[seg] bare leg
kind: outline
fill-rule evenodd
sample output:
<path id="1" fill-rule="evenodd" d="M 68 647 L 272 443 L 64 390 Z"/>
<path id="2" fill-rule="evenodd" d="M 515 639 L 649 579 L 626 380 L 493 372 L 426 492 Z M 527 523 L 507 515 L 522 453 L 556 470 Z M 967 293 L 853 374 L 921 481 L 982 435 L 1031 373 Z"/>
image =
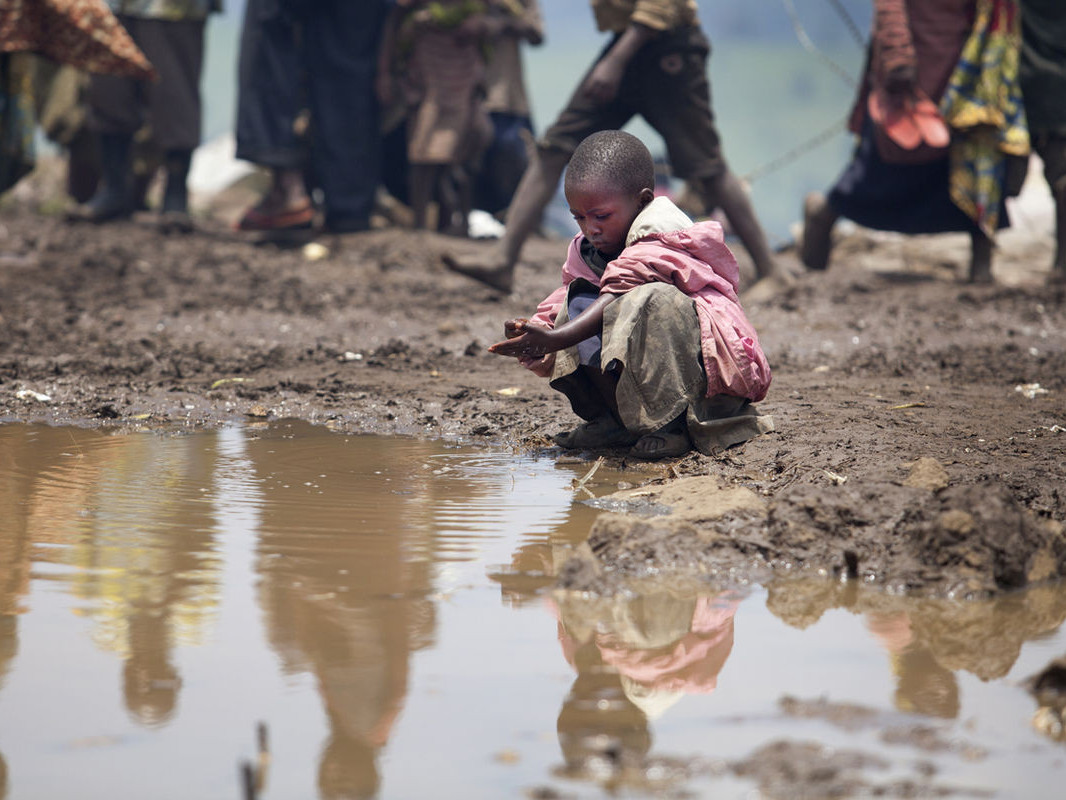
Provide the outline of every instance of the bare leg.
<path id="1" fill-rule="evenodd" d="M 971 260 L 969 276 L 969 282 L 986 284 L 994 282 L 991 269 L 992 259 L 993 241 L 981 231 L 971 232 Z"/>
<path id="2" fill-rule="evenodd" d="M 457 234 L 461 204 L 459 197 L 460 188 L 458 184 L 460 179 L 459 168 L 455 166 L 443 168 L 435 183 L 439 211 L 437 223 L 437 231 L 451 235 Z"/>
<path id="3" fill-rule="evenodd" d="M 697 182 L 704 203 L 709 208 L 720 207 L 752 259 L 758 279 L 772 277 L 784 285 L 792 283 L 794 278 L 773 256 L 762 228 L 758 221 L 748 196 L 738 179 L 728 169 L 714 177 Z"/>
<path id="4" fill-rule="evenodd" d="M 1066 182 L 1052 194 L 1054 194 L 1056 210 L 1056 244 L 1055 257 L 1049 279 L 1049 283 L 1066 283 Z"/>
<path id="5" fill-rule="evenodd" d="M 442 255 L 445 266 L 500 291 L 510 293 L 513 283 L 513 272 L 525 240 L 538 228 L 545 207 L 553 195 L 569 157 L 567 153 L 555 150 L 538 150 L 523 175 L 507 213 L 505 233 L 489 252 L 472 256 Z"/>
<path id="6" fill-rule="evenodd" d="M 809 270 L 824 270 L 828 267 L 832 244 L 832 230 L 839 217 L 829 204 L 825 196 L 819 193 L 811 193 L 804 200 L 804 227 L 800 253 L 801 259 Z"/>
<path id="7" fill-rule="evenodd" d="M 422 230 L 426 230 L 428 223 L 427 217 L 429 204 L 439 179 L 439 171 L 437 165 L 411 164 L 409 176 L 411 201 L 414 218 L 414 228 Z"/>
<path id="8" fill-rule="evenodd" d="M 468 236 L 468 223 L 471 207 L 471 183 L 468 172 L 463 165 L 458 164 L 446 169 L 439 182 L 439 196 L 441 212 L 438 226 L 440 231 L 446 234 L 463 237 Z"/>

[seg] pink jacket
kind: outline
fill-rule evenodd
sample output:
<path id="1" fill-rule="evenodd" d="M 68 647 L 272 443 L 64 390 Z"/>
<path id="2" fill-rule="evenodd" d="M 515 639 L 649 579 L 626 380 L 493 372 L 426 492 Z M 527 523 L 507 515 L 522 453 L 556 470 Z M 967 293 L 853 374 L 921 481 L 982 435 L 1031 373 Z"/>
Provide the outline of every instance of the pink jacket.
<path id="1" fill-rule="evenodd" d="M 721 224 L 707 220 L 682 229 L 648 233 L 628 245 L 619 256 L 608 264 L 601 279 L 597 277 L 580 256 L 580 233 L 571 241 L 562 271 L 563 284 L 541 303 L 531 321 L 551 328 L 566 297 L 568 284 L 580 277 L 599 287 L 600 292 L 620 295 L 640 285 L 654 281 L 672 284 L 694 300 L 700 325 L 702 351 L 707 377 L 707 396 L 725 394 L 760 401 L 765 397 L 771 382 L 771 372 L 753 327 L 747 318 L 738 298 L 739 269 L 735 258 L 725 243 Z M 553 358 L 522 361 L 524 366 L 543 376 L 550 374 Z"/>

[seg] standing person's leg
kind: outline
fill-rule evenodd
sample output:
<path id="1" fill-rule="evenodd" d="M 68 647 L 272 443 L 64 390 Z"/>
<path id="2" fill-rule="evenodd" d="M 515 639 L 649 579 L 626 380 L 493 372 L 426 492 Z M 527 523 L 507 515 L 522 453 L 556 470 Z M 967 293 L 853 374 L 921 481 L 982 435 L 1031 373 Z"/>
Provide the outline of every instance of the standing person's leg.
<path id="1" fill-rule="evenodd" d="M 722 154 L 711 101 L 711 89 L 706 67 L 709 48 L 706 38 L 698 28 L 687 28 L 663 35 L 636 56 L 630 66 L 631 82 L 639 112 L 664 137 L 673 174 L 689 181 L 698 192 L 707 209 L 721 208 L 752 259 L 758 279 L 773 278 L 782 283 L 791 283 L 792 277 L 774 257 L 746 192 L 730 170 Z"/>
<path id="2" fill-rule="evenodd" d="M 586 72 L 564 110 L 540 140 L 516 190 L 506 216 L 504 234 L 487 253 L 468 256 L 446 253 L 441 256 L 446 267 L 508 294 L 512 288 L 514 270 L 525 242 L 539 226 L 545 208 L 555 193 L 560 179 L 572 153 L 584 138 L 600 130 L 621 128 L 634 114 L 634 110 L 618 99 L 605 106 L 598 106 L 585 97 L 582 89 L 589 72 Z"/>
<path id="3" fill-rule="evenodd" d="M 238 69 L 238 96 L 236 122 L 237 158 L 270 168 L 272 184 L 266 195 L 240 218 L 236 227 L 247 230 L 263 230 L 310 227 L 313 216 L 313 209 L 304 183 L 304 170 L 307 158 L 306 149 L 296 133 L 296 122 L 305 102 L 302 75 L 303 68 L 297 41 L 298 24 L 283 14 L 271 0 L 247 0 L 241 36 Z"/>
<path id="4" fill-rule="evenodd" d="M 509 293 L 513 285 L 513 273 L 525 241 L 538 227 L 544 210 L 554 194 L 571 152 L 538 147 L 520 181 L 506 216 L 504 235 L 494 244 L 491 252 L 467 257 L 445 253 L 442 257 L 447 267 L 505 293 Z"/>
<path id="5" fill-rule="evenodd" d="M 969 281 L 973 283 L 993 283 L 993 278 L 991 269 L 994 244 L 993 240 L 980 230 L 973 230 L 971 234 L 971 258 L 969 272 Z"/>
<path id="6" fill-rule="evenodd" d="M 441 165 L 433 164 L 415 164 L 409 166 L 409 191 L 413 216 L 413 225 L 415 229 L 424 230 L 428 228 L 428 209 L 435 196 L 441 169 Z"/>
<path id="7" fill-rule="evenodd" d="M 493 127 L 493 137 L 474 180 L 474 205 L 495 215 L 508 208 L 530 160 L 527 142 L 532 136 L 532 124 L 529 117 L 500 112 L 492 112 L 490 116 Z"/>
<path id="8" fill-rule="evenodd" d="M 131 171 L 130 166 L 133 135 L 141 127 L 144 117 L 144 87 L 141 82 L 131 78 L 93 74 L 90 80 L 88 96 L 89 114 L 89 128 L 95 135 L 99 149 L 101 180 L 95 192 L 80 213 L 84 219 L 99 223 L 130 216 L 133 209 L 130 194 Z M 120 20 L 140 47 L 140 19 L 119 15 Z"/>
<path id="9" fill-rule="evenodd" d="M 304 21 L 304 60 L 308 75 L 308 86 L 313 128 L 312 163 L 324 196 L 326 229 L 338 233 L 366 230 L 381 175 L 381 139 L 377 101 L 374 89 L 379 41 L 386 10 L 384 0 L 364 0 L 356 4 L 346 0 L 319 2 Z"/>
<path id="10" fill-rule="evenodd" d="M 1066 283 L 1066 179 L 1053 191 L 1056 213 L 1056 244 L 1054 260 L 1048 282 L 1057 283 Z"/>
<path id="11" fill-rule="evenodd" d="M 200 92 L 205 24 L 203 20 L 168 21 L 151 19 L 142 21 L 142 47 L 160 75 L 160 80 L 146 87 L 148 112 L 155 142 L 162 152 L 166 179 L 161 210 L 161 224 L 168 229 L 186 231 L 192 229 L 188 210 L 187 180 L 192 154 L 201 141 L 202 107 Z"/>
<path id="12" fill-rule="evenodd" d="M 1055 206 L 1056 231 L 1055 236 L 1055 250 L 1051 270 L 1047 280 L 1051 283 L 1066 283 L 1066 135 L 1055 133 L 1036 135 L 1033 140 L 1037 152 L 1044 164 L 1044 176 L 1051 191 Z"/>
<path id="13" fill-rule="evenodd" d="M 800 257 L 802 262 L 808 269 L 821 271 L 827 269 L 832 249 L 832 230 L 840 217 L 833 209 L 825 195 L 819 192 L 812 192 L 805 197 L 803 209 L 803 230 L 800 249 Z"/>

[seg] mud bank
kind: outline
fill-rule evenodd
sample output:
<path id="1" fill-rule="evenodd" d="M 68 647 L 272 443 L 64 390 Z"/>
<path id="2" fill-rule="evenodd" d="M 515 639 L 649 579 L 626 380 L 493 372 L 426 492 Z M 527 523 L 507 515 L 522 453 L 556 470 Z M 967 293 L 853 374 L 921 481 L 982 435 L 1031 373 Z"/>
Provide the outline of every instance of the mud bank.
<path id="1" fill-rule="evenodd" d="M 1066 536 L 1059 521 L 1040 518 L 1022 506 L 1003 484 L 990 480 L 970 485 L 948 486 L 946 473 L 934 459 L 922 459 L 902 483 L 857 482 L 839 486 L 802 485 L 788 488 L 766 500 L 745 487 L 722 487 L 714 477 L 685 477 L 661 486 L 624 491 L 597 503 L 620 513 L 602 514 L 594 523 L 586 547 L 562 570 L 561 585 L 568 589 L 610 594 L 631 580 L 671 574 L 746 581 L 778 574 L 811 574 L 883 588 L 890 593 L 974 599 L 1054 580 L 1066 575 Z M 944 484 L 935 488 L 922 484 L 924 473 L 943 473 Z"/>

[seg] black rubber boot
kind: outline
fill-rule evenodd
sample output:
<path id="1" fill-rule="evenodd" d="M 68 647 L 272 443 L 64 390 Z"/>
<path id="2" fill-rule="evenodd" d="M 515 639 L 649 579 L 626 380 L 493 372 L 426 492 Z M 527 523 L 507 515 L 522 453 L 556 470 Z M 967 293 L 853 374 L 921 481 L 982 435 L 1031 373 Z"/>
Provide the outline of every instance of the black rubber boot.
<path id="1" fill-rule="evenodd" d="M 130 216 L 132 209 L 129 196 L 129 172 L 132 137 L 124 134 L 99 134 L 99 145 L 101 176 L 101 183 L 85 207 L 85 218 L 92 222 L 101 223 Z"/>
<path id="2" fill-rule="evenodd" d="M 188 232 L 192 230 L 192 220 L 188 210 L 188 201 L 187 180 L 191 162 L 192 152 L 188 150 L 171 150 L 166 153 L 164 164 L 166 172 L 166 182 L 160 215 L 160 225 L 164 230 L 176 232 Z"/>

